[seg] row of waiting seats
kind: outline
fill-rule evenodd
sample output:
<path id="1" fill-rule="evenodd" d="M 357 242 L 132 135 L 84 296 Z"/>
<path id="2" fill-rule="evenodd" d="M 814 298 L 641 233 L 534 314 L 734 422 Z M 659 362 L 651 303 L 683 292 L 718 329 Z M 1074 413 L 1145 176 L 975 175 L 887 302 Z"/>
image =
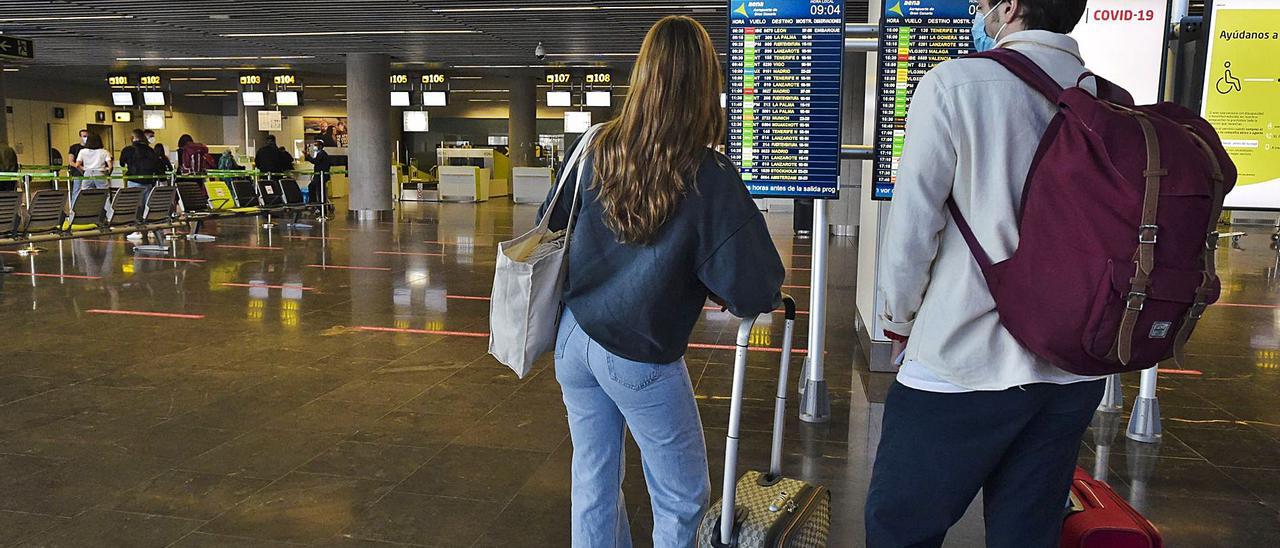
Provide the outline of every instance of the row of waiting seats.
<path id="1" fill-rule="evenodd" d="M 205 220 L 230 217 L 282 214 L 292 214 L 295 225 L 304 213 L 324 206 L 307 203 L 296 180 L 289 178 L 266 178 L 255 181 L 250 178 L 234 178 L 227 180 L 180 180 L 173 186 L 156 186 L 147 195 L 145 187 L 133 187 L 115 190 L 92 188 L 82 189 L 68 205 L 68 191 L 59 189 L 41 190 L 33 193 L 25 207 L 20 192 L 0 192 L 0 246 L 55 240 L 90 237 L 127 232 L 141 232 L 148 241 L 153 234 L 159 243 L 163 241 L 161 231 L 172 228 L 191 227 L 189 237 L 197 238 Z"/>

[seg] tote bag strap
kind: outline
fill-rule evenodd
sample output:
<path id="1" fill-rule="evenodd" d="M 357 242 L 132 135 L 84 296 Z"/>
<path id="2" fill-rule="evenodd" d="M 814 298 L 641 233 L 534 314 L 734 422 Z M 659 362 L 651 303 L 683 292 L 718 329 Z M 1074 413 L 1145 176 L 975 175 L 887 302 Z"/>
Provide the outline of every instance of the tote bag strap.
<path id="1" fill-rule="evenodd" d="M 549 226 L 551 217 L 568 182 L 570 173 L 578 168 L 579 176 L 575 182 L 581 182 L 581 163 L 585 155 L 584 150 L 588 148 L 593 137 L 601 125 L 591 126 L 581 139 L 578 147 L 573 151 L 565 165 L 565 169 L 561 172 L 556 190 L 547 206 L 543 216 L 538 226 L 541 231 L 546 231 Z M 574 191 L 574 200 L 565 234 L 570 234 L 577 207 L 578 190 Z"/>

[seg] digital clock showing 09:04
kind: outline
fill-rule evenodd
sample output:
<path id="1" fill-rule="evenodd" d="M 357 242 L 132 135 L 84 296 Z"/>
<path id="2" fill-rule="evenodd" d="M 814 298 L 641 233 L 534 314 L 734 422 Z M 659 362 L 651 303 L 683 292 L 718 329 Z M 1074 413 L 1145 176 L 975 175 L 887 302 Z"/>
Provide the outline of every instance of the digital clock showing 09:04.
<path id="1" fill-rule="evenodd" d="M 841 14 L 841 6 L 837 4 L 831 4 L 827 5 L 819 4 L 810 5 L 810 14 L 816 16 L 836 16 Z"/>

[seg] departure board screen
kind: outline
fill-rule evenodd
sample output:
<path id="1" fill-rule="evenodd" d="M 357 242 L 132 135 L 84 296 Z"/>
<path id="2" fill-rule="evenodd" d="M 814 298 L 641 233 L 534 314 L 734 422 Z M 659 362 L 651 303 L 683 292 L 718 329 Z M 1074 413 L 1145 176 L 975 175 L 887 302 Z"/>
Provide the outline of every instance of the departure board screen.
<path id="1" fill-rule="evenodd" d="M 884 0 L 878 75 L 878 101 L 876 117 L 876 153 L 872 198 L 878 200 L 891 200 L 905 138 L 908 107 L 916 85 L 926 72 L 943 62 L 972 52 L 972 23 L 977 4 L 976 0 L 921 0 L 909 2 L 898 0 Z"/>
<path id="2" fill-rule="evenodd" d="M 730 0 L 729 110 L 728 155 L 739 167 L 743 180 L 754 197 L 769 197 L 834 199 L 839 197 L 840 101 L 844 28 L 844 0 Z"/>

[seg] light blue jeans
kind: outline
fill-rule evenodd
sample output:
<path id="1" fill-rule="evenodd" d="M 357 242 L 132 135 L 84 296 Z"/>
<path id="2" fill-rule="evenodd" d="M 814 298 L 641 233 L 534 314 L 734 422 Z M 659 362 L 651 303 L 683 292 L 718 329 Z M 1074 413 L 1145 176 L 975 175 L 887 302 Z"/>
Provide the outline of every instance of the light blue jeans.
<path id="1" fill-rule="evenodd" d="M 629 429 L 639 448 L 653 512 L 653 545 L 657 548 L 689 547 L 694 543 L 697 528 L 709 503 L 710 487 L 705 441 L 689 374 L 683 359 L 670 364 L 654 364 L 631 361 L 610 353 L 583 332 L 567 307 L 560 321 L 555 357 L 556 377 L 562 389 L 574 449 L 572 463 L 572 545 L 576 548 L 630 548 L 630 529 L 621 487 L 625 471 L 624 440 Z"/>

